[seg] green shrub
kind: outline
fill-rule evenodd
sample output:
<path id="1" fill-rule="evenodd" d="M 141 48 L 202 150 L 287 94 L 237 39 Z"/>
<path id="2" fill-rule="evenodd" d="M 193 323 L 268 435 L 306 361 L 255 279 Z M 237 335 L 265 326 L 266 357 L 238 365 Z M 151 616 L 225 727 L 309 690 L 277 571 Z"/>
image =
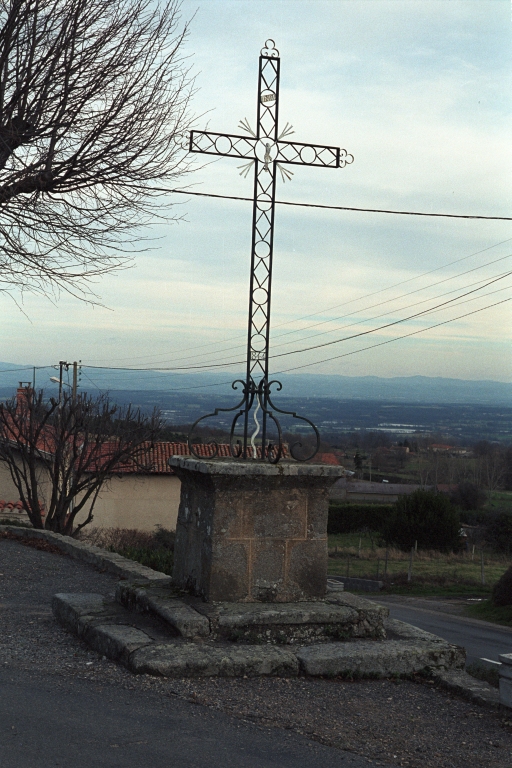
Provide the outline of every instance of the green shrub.
<path id="1" fill-rule="evenodd" d="M 512 566 L 508 568 L 508 569 L 495 584 L 492 591 L 492 601 L 495 606 L 508 606 L 512 605 Z"/>
<path id="2" fill-rule="evenodd" d="M 157 549 L 145 548 L 140 548 L 126 547 L 128 548 L 115 550 L 111 547 L 111 551 L 115 551 L 122 556 L 135 561 L 145 566 L 168 575 L 172 575 L 174 556 L 173 552 L 166 548 Z"/>
<path id="3" fill-rule="evenodd" d="M 504 511 L 499 511 L 489 514 L 486 524 L 485 538 L 495 551 L 509 554 L 512 550 L 512 514 Z"/>
<path id="4" fill-rule="evenodd" d="M 486 499 L 486 493 L 474 483 L 467 481 L 463 481 L 458 486 L 456 490 L 451 495 L 451 501 L 463 510 L 480 510 L 484 506 Z"/>
<path id="5" fill-rule="evenodd" d="M 172 575 L 174 554 L 175 532 L 157 525 L 155 533 L 133 529 L 107 528 L 94 528 L 82 533 L 79 539 L 117 553 L 125 557 L 136 561 L 155 570 Z"/>
<path id="6" fill-rule="evenodd" d="M 412 494 L 400 497 L 395 504 L 390 515 L 386 517 L 381 531 L 387 543 L 405 551 L 414 546 L 416 541 L 419 549 L 434 549 L 440 551 L 456 551 L 461 547 L 459 513 L 447 496 L 430 491 L 417 490 Z"/>
<path id="7" fill-rule="evenodd" d="M 328 523 L 328 534 L 340 534 L 356 532 L 365 529 L 380 532 L 384 525 L 386 519 L 391 513 L 394 505 L 358 504 L 332 501 L 329 506 Z"/>

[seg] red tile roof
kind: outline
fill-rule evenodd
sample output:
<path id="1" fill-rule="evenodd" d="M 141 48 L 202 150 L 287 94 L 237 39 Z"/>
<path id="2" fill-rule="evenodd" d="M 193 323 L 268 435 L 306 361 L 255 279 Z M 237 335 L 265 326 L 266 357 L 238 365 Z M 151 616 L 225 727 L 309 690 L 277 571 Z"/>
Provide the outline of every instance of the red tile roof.
<path id="1" fill-rule="evenodd" d="M 319 463 L 339 466 L 340 462 L 334 453 L 318 453 L 312 460 L 313 463 Z"/>
<path id="2" fill-rule="evenodd" d="M 116 473 L 120 474 L 129 473 L 174 474 L 173 470 L 167 465 L 170 457 L 175 455 L 184 456 L 190 456 L 191 454 L 187 443 L 157 442 L 143 446 L 136 462 L 131 462 L 116 469 Z M 213 446 L 208 444 L 193 444 L 194 451 L 202 458 L 208 458 L 213 457 L 215 451 Z M 229 444 L 218 444 L 217 458 L 231 458 L 232 456 Z M 258 448 L 258 455 L 261 456 L 261 448 Z M 288 453 L 285 447 L 285 455 Z M 248 449 L 251 454 L 252 449 Z"/>

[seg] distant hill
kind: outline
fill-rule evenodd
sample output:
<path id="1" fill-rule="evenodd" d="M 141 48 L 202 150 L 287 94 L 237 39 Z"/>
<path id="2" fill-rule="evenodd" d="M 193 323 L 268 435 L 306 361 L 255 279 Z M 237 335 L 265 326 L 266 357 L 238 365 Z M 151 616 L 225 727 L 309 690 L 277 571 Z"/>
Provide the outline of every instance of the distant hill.
<path id="1" fill-rule="evenodd" d="M 364 400 L 417 403 L 512 405 L 512 383 L 483 380 L 468 380 L 419 376 L 385 378 L 377 376 L 352 377 L 348 376 L 309 374 L 290 374 L 276 377 L 283 383 L 282 395 L 287 397 L 326 398 L 348 400 Z M 88 376 L 82 378 L 82 388 L 94 391 L 98 387 L 102 390 L 125 390 L 175 392 L 191 392 L 231 395 L 230 383 L 238 375 L 222 373 L 204 373 L 177 375 L 169 373 L 84 369 Z M 32 367 L 26 365 L 26 370 L 18 370 L 23 366 L 0 362 L 0 395 L 4 397 L 11 393 L 20 380 L 32 380 Z M 52 370 L 36 371 L 36 387 L 57 388 L 49 380 L 49 375 L 56 375 Z"/>

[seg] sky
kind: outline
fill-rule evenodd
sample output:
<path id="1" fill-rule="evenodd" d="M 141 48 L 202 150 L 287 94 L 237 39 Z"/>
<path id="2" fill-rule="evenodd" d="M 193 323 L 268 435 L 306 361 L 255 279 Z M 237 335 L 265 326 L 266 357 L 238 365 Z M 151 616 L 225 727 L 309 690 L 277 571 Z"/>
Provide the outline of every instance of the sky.
<path id="1" fill-rule="evenodd" d="M 192 102 L 196 128 L 237 134 L 242 117 L 255 125 L 258 54 L 266 39 L 273 38 L 281 55 L 280 120 L 293 124 L 295 141 L 341 146 L 354 156 L 354 163 L 341 170 L 294 167 L 293 181 L 278 184 L 277 199 L 323 205 L 490 216 L 511 216 L 511 5 L 503 0 L 183 0 L 183 19 L 192 19 L 186 50 L 197 88 Z M 510 297 L 512 253 L 512 221 L 435 218 L 282 206 L 276 206 L 271 351 L 271 370 L 348 375 L 407 376 L 416 375 L 512 381 L 511 302 L 484 309 Z M 28 295 L 19 307 L 9 296 L 0 295 L 0 361 L 41 366 L 80 359 L 84 365 L 173 368 L 227 363 L 226 372 L 240 372 L 245 351 L 252 210 L 250 202 L 174 195 L 168 197 L 169 211 L 182 220 L 147 228 L 148 250 L 136 256 L 134 268 L 104 277 L 93 287 L 103 303 L 94 307 L 64 294 L 53 300 Z M 206 163 L 197 157 L 193 170 L 181 183 L 195 192 L 251 197 L 253 180 L 240 177 L 237 160 L 224 158 Z M 391 327 L 379 327 L 450 300 L 451 304 Z M 101 369 L 83 369 L 91 382 L 101 381 Z M 370 330 L 370 334 L 343 341 L 339 339 Z M 303 347 L 337 342 L 308 352 Z"/>

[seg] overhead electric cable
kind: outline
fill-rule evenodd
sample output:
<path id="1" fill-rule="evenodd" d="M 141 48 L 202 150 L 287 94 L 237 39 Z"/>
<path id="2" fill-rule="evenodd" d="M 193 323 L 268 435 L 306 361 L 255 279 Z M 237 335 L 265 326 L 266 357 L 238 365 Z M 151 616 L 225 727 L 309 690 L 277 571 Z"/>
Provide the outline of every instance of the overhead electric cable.
<path id="1" fill-rule="evenodd" d="M 454 298 L 436 305 L 433 307 L 419 312 L 402 319 L 390 322 L 383 325 L 378 328 L 360 332 L 347 337 L 326 342 L 297 350 L 280 353 L 271 356 L 273 359 L 294 354 L 310 351 L 339 343 L 382 330 L 435 311 L 469 295 L 474 293 L 503 278 L 503 276 L 492 280 L 479 288 L 473 289 Z"/>
<path id="2" fill-rule="evenodd" d="M 467 219 L 502 220 L 512 221 L 512 217 L 477 215 L 455 214 L 391 210 L 329 205 L 321 204 L 313 204 L 279 200 L 274 203 L 284 205 L 302 207 L 349 211 L 375 213 L 402 215 Z M 158 191 L 177 194 L 181 194 L 214 198 L 235 200 L 253 202 L 253 198 L 246 197 L 189 191 L 173 189 L 153 188 L 154 191 Z"/>
<path id="3" fill-rule="evenodd" d="M 511 297 L 501 301 L 472 311 L 448 320 L 440 322 L 431 326 L 408 333 L 401 336 L 386 340 L 373 345 L 348 352 L 315 362 L 302 365 L 276 372 L 274 375 L 278 375 L 292 371 L 298 370 L 338 359 L 371 349 L 422 333 L 429 330 L 448 324 L 485 310 L 511 301 Z"/>
<path id="4" fill-rule="evenodd" d="M 512 256 L 512 253 L 449 277 L 445 278 L 427 286 L 410 291 L 393 298 L 354 311 L 337 318 L 326 320 L 298 329 L 289 331 L 273 336 L 272 339 L 279 339 L 283 336 L 300 333 L 311 328 L 328 323 L 336 322 L 344 317 L 349 317 L 361 313 L 390 302 L 395 301 L 439 285 L 449 281 L 463 276 L 500 262 Z M 149 370 L 153 368 L 157 369 L 162 367 L 166 363 L 171 363 L 175 364 L 182 361 L 188 361 L 203 357 L 205 353 L 194 355 L 187 355 L 169 360 L 163 360 L 151 367 L 146 369 L 138 369 L 134 368 L 129 370 Z M 344 326 L 308 336 L 303 339 L 295 339 L 291 341 L 280 344 L 272 344 L 273 349 L 289 344 L 299 342 L 302 340 L 327 333 L 332 333 L 360 323 L 354 323 Z M 207 356 L 218 355 L 223 352 L 240 349 L 238 345 L 215 350 L 206 353 Z M 449 291 L 444 294 L 427 299 L 419 303 L 437 299 L 454 291 Z M 367 319 L 368 322 L 390 313 L 387 312 Z M 505 273 L 496 278 L 500 279 L 510 273 Z M 488 278 L 484 278 L 480 281 L 470 284 L 471 285 L 482 282 Z M 399 311 L 409 307 L 401 307 Z M 203 364 L 208 365 L 207 360 Z"/>
<path id="5" fill-rule="evenodd" d="M 475 293 L 503 278 L 503 276 L 495 278 L 484 285 L 455 297 L 432 307 L 404 318 L 387 323 L 379 327 L 360 332 L 356 334 L 309 347 L 289 351 L 269 356 L 273 359 L 294 354 L 298 354 L 327 346 L 329 346 L 380 331 L 430 313 L 434 312 L 467 296 Z M 243 364 L 245 360 L 234 360 L 227 362 L 209 363 L 191 366 L 167 367 L 159 366 L 155 368 L 131 368 L 100 366 L 89 365 L 88 368 L 102 370 L 147 371 L 151 370 L 162 371 L 199 370 L 224 368 Z"/>
<path id="6" fill-rule="evenodd" d="M 478 255 L 508 242 L 512 241 L 512 237 L 485 248 L 428 271 L 378 290 L 333 306 L 305 316 L 273 325 L 273 329 L 278 328 L 310 318 L 338 308 L 371 297 L 421 278 Z M 246 341 L 247 333 L 245 333 L 216 342 L 211 342 L 187 348 L 193 350 L 229 342 L 239 339 Z M 145 356 L 134 358 L 132 357 L 124 359 L 137 360 L 143 360 L 154 355 Z M 496 262 L 490 262 L 482 266 L 487 266 Z M 184 350 L 176 350 L 177 353 Z"/>

